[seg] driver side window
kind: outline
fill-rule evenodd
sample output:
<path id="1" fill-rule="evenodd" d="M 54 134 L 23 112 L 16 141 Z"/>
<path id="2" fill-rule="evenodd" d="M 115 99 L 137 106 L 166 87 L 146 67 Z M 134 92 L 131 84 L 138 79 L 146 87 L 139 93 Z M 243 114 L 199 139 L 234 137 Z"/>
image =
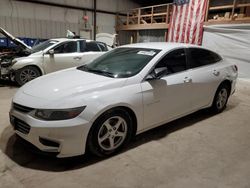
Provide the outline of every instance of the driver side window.
<path id="1" fill-rule="evenodd" d="M 187 69 L 186 64 L 186 54 L 184 49 L 177 49 L 175 50 L 170 52 L 161 59 L 158 63 L 155 68 L 161 68 L 166 67 L 167 69 L 167 76 L 168 74 L 177 73 L 183 71 Z"/>
<path id="2" fill-rule="evenodd" d="M 68 42 L 61 44 L 62 45 L 56 47 L 55 49 L 54 47 L 54 52 L 55 54 L 68 53 L 72 53 L 77 52 L 77 43 L 74 41 L 70 41 L 72 42 Z"/>

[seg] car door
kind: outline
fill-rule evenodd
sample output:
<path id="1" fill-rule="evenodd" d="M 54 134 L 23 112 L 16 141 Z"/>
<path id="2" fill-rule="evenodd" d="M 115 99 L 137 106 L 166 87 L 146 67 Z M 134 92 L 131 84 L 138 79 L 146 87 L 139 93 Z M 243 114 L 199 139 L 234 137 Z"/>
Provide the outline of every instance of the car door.
<path id="1" fill-rule="evenodd" d="M 144 110 L 144 123 L 145 129 L 149 128 L 155 125 L 158 125 L 165 122 L 170 121 L 176 118 L 189 112 L 190 110 L 190 95 L 193 91 L 190 91 L 190 85 L 189 74 L 187 70 L 186 57 L 185 49 L 175 49 L 167 54 L 155 65 L 154 69 L 163 67 L 167 67 L 167 72 L 164 76 L 159 79 L 147 80 L 141 83 L 143 96 Z"/>
<path id="2" fill-rule="evenodd" d="M 79 48 L 77 44 L 77 41 L 68 41 L 66 42 L 65 42 L 56 46 L 56 47 L 52 49 L 52 54 L 46 53 L 44 56 L 44 65 L 46 73 L 54 72 L 55 71 L 72 67 L 77 66 L 79 61 L 81 61 L 82 57 L 81 58 L 81 53 L 79 52 Z"/>
<path id="3" fill-rule="evenodd" d="M 192 79 L 191 86 L 193 93 L 191 96 L 192 105 L 191 106 L 193 110 L 196 110 L 207 106 L 213 99 L 216 90 L 219 84 L 222 80 L 221 78 L 219 64 L 218 62 L 222 60 L 222 59 L 219 55 L 215 53 L 205 49 L 199 48 L 189 47 L 191 48 L 187 48 L 188 56 L 188 65 L 190 69 L 189 70 L 191 76 L 190 78 Z"/>

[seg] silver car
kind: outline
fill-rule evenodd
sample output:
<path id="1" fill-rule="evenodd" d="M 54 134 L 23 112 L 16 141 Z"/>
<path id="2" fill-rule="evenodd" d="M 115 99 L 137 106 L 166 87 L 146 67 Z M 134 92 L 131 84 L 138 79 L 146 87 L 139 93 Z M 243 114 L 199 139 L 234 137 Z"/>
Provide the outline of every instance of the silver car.
<path id="1" fill-rule="evenodd" d="M 19 85 L 22 85 L 29 81 L 42 75 L 46 74 L 63 69 L 78 66 L 87 63 L 109 50 L 105 43 L 89 40 L 78 38 L 74 39 L 66 38 L 57 38 L 48 40 L 42 43 L 31 48 L 18 39 L 9 34 L 5 30 L 1 29 L 1 33 L 12 40 L 16 44 L 21 47 L 22 51 L 27 51 L 26 55 L 17 56 L 18 58 L 13 59 L 14 55 L 13 55 L 7 60 L 6 58 L 1 60 L 1 71 L 0 78 L 9 78 L 16 81 Z"/>

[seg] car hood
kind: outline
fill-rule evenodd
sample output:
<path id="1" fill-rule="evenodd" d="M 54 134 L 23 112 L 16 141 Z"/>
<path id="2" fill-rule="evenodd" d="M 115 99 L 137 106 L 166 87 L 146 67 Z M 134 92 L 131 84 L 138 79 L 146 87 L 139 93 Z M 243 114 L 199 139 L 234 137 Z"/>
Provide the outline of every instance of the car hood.
<path id="1" fill-rule="evenodd" d="M 116 42 L 116 38 L 117 34 L 102 33 L 98 33 L 96 36 L 96 41 L 102 42 L 105 43 L 110 47 L 115 46 Z"/>
<path id="2" fill-rule="evenodd" d="M 30 52 L 31 51 L 31 47 L 30 47 L 23 42 L 19 39 L 15 37 L 6 31 L 2 28 L 0 26 L 0 33 L 2 34 L 7 38 L 13 41 L 16 45 L 20 47 L 24 50 L 26 50 Z"/>
<path id="3" fill-rule="evenodd" d="M 14 99 L 17 103 L 21 104 L 24 102 L 20 100 L 24 97 L 20 97 L 20 95 L 26 95 L 26 99 L 25 104 L 29 100 L 28 102 L 30 107 L 38 107 L 32 105 L 37 103 L 37 101 L 41 100 L 41 102 L 45 104 L 53 101 L 65 101 L 72 100 L 75 98 L 92 95 L 98 95 L 98 93 L 102 92 L 106 89 L 113 89 L 117 87 L 122 87 L 124 84 L 126 79 L 117 79 L 95 74 L 82 71 L 75 68 L 71 68 L 66 70 L 60 71 L 40 77 L 28 83 L 21 87 L 17 94 L 15 95 Z M 38 105 L 39 107 L 42 105 Z"/>

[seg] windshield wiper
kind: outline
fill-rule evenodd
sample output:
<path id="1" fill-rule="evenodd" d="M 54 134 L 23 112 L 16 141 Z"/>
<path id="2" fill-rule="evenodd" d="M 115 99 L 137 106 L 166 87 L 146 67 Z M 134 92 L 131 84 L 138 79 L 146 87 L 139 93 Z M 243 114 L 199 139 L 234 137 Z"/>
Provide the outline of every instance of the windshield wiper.
<path id="1" fill-rule="evenodd" d="M 77 68 L 79 70 L 85 71 L 98 74 L 114 78 L 114 74 L 110 72 L 103 70 L 91 69 L 89 68 L 85 65 L 82 66 Z"/>
<path id="2" fill-rule="evenodd" d="M 95 73 L 110 77 L 114 78 L 114 77 L 113 73 L 108 72 L 103 70 L 89 69 L 86 70 L 89 72 Z"/>
<path id="3" fill-rule="evenodd" d="M 86 71 L 89 69 L 86 65 L 83 65 L 76 68 L 79 70 Z"/>

